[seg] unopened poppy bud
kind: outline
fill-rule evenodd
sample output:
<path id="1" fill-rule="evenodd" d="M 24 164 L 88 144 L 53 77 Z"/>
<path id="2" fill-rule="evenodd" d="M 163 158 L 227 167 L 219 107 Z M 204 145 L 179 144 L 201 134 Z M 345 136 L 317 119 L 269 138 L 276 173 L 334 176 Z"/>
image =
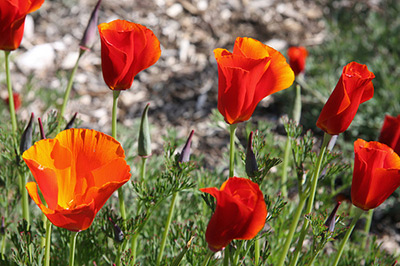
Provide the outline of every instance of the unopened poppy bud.
<path id="1" fill-rule="evenodd" d="M 43 126 L 40 116 L 38 119 L 40 133 L 41 135 L 41 139 L 46 139 L 46 137 Z"/>
<path id="2" fill-rule="evenodd" d="M 65 130 L 68 129 L 72 128 L 76 118 L 77 114 L 77 112 L 76 112 L 67 124 L 65 128 Z"/>
<path id="3" fill-rule="evenodd" d="M 2 220 L 0 230 L 0 235 L 4 235 L 5 233 L 5 225 L 4 216 L 2 216 Z"/>
<path id="4" fill-rule="evenodd" d="M 32 142 L 33 122 L 34 115 L 35 114 L 31 113 L 31 116 L 27 126 L 22 134 L 20 142 L 20 154 L 21 154 L 32 146 Z"/>
<path id="5" fill-rule="evenodd" d="M 85 50 L 90 50 L 94 43 L 96 36 L 97 27 L 98 21 L 98 12 L 101 1 L 102 0 L 98 0 L 98 1 L 92 13 L 82 39 L 80 43 L 80 49 Z"/>
<path id="6" fill-rule="evenodd" d="M 328 231 L 333 232 L 334 232 L 336 221 L 336 215 L 339 207 L 341 203 L 342 202 L 337 202 L 336 206 L 335 207 L 327 219 L 324 225 L 328 227 Z"/>
<path id="7" fill-rule="evenodd" d="M 246 172 L 249 177 L 254 177 L 258 171 L 258 168 L 256 158 L 253 149 L 252 141 L 253 139 L 253 132 L 254 131 L 250 132 L 247 145 L 246 156 L 245 164 Z"/>
<path id="8" fill-rule="evenodd" d="M 142 115 L 140 127 L 139 131 L 138 146 L 138 155 L 145 158 L 151 156 L 151 143 L 149 126 L 148 119 L 148 113 L 149 105 L 151 104 L 148 103 L 145 108 Z"/>
<path id="9" fill-rule="evenodd" d="M 191 149 L 191 145 L 192 139 L 194 132 L 194 130 L 192 130 L 187 140 L 185 145 L 182 150 L 179 157 L 178 162 L 188 162 L 190 161 Z"/>
<path id="10" fill-rule="evenodd" d="M 114 237 L 115 241 L 120 242 L 120 244 L 123 240 L 124 236 L 124 234 L 120 227 L 117 224 L 116 225 L 110 217 L 109 220 L 113 225 L 114 233 Z"/>

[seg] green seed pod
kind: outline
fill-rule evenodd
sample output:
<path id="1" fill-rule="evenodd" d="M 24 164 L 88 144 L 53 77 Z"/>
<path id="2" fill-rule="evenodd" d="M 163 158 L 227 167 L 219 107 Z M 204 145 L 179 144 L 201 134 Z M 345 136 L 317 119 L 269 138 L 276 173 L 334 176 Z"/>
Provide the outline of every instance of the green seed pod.
<path id="1" fill-rule="evenodd" d="M 145 158 L 151 156 L 151 143 L 149 126 L 148 119 L 148 113 L 149 105 L 151 104 L 148 103 L 145 108 L 142 115 L 140 127 L 139 131 L 138 146 L 138 155 Z"/>

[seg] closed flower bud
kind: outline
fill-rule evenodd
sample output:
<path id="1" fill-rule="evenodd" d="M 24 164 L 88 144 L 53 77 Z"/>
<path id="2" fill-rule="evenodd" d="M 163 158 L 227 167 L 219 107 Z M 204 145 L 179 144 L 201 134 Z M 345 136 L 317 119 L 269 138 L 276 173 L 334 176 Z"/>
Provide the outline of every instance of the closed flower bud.
<path id="1" fill-rule="evenodd" d="M 335 207 L 327 219 L 324 225 L 328 227 L 328 229 L 330 232 L 334 232 L 336 221 L 336 215 L 339 207 L 341 203 L 342 202 L 337 202 L 337 203 Z"/>
<path id="2" fill-rule="evenodd" d="M 80 49 L 85 50 L 90 50 L 93 45 L 94 41 L 95 41 L 97 28 L 98 20 L 98 12 L 101 1 L 102 0 L 98 0 L 98 1 L 92 13 L 82 39 L 80 43 Z"/>
<path id="3" fill-rule="evenodd" d="M 20 154 L 21 154 L 32 146 L 32 141 L 33 121 L 34 115 L 35 114 L 31 113 L 31 116 L 27 126 L 22 134 L 20 142 Z"/>
<path id="4" fill-rule="evenodd" d="M 252 141 L 253 139 L 253 130 L 249 135 L 246 153 L 246 157 L 245 164 L 246 172 L 249 177 L 254 177 L 258 171 L 258 168 L 256 158 L 253 149 Z"/>
<path id="5" fill-rule="evenodd" d="M 77 114 L 77 112 L 76 112 L 67 124 L 65 128 L 65 130 L 68 129 L 73 128 L 73 125 L 75 121 Z"/>
<path id="6" fill-rule="evenodd" d="M 151 156 L 151 142 L 149 126 L 148 119 L 148 113 L 149 105 L 151 104 L 148 103 L 145 108 L 142 114 L 141 122 L 139 131 L 138 146 L 138 155 L 145 158 Z"/>
<path id="7" fill-rule="evenodd" d="M 182 150 L 179 157 L 178 162 L 188 162 L 190 161 L 191 149 L 191 145 L 192 139 L 194 132 L 194 130 L 192 130 L 187 140 L 185 145 Z"/>

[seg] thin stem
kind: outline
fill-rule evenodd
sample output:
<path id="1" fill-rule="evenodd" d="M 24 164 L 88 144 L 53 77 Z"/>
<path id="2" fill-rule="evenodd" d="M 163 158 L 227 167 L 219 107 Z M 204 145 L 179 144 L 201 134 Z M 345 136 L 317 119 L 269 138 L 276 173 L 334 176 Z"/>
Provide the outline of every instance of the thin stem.
<path id="1" fill-rule="evenodd" d="M 10 56 L 10 51 L 4 51 L 5 53 L 5 60 L 6 80 L 8 92 L 9 100 L 9 108 L 12 125 L 12 130 L 14 134 L 17 132 L 17 121 L 16 116 L 15 109 L 11 80 L 10 65 L 10 61 L 9 54 Z"/>
<path id="2" fill-rule="evenodd" d="M 254 246 L 255 250 L 254 253 L 255 265 L 258 265 L 259 264 L 260 252 L 260 239 L 261 238 L 255 240 L 255 248 Z"/>
<path id="3" fill-rule="evenodd" d="M 338 251 L 337 251 L 334 263 L 333 262 L 332 266 L 336 266 L 338 263 L 340 259 L 347 241 L 349 238 L 357 222 L 363 213 L 363 210 L 362 210 L 358 208 L 357 209 L 349 228 L 348 229 L 342 241 Z"/>
<path id="4" fill-rule="evenodd" d="M 229 266 L 230 250 L 230 244 L 229 244 L 225 247 L 224 254 L 223 266 Z"/>
<path id="5" fill-rule="evenodd" d="M 47 219 L 46 224 L 46 235 L 45 252 L 45 266 L 50 266 L 50 254 L 51 240 L 51 236 L 52 226 L 51 222 Z"/>
<path id="6" fill-rule="evenodd" d="M 132 255 L 131 265 L 134 265 L 135 263 L 136 258 L 137 244 L 137 240 L 139 233 L 140 232 L 136 232 L 133 236 L 131 242 L 131 257 Z"/>
<path id="7" fill-rule="evenodd" d="M 5 256 L 3 255 L 5 255 L 6 239 L 6 234 L 4 233 L 2 237 L 1 252 L 2 261 L 3 260 L 5 260 Z"/>
<path id="8" fill-rule="evenodd" d="M 370 231 L 373 215 L 374 209 L 370 209 L 368 212 L 368 214 L 364 230 L 365 235 L 363 239 L 362 245 L 362 249 L 365 249 L 367 243 L 368 237 L 368 235 Z"/>
<path id="9" fill-rule="evenodd" d="M 323 141 L 315 167 L 311 181 L 311 185 L 309 198 L 307 204 L 306 211 L 306 215 L 312 212 L 313 208 L 316 190 L 322 164 L 325 156 L 325 152 L 329 143 L 329 142 L 332 137 L 333 136 L 326 133 L 324 135 Z M 297 265 L 297 260 L 298 262 L 300 252 L 306 235 L 309 224 L 309 220 L 305 219 L 302 227 L 301 232 L 295 251 L 294 256 L 292 260 L 290 265 Z"/>
<path id="10" fill-rule="evenodd" d="M 236 124 L 231 124 L 230 127 L 230 147 L 229 160 L 230 158 L 229 167 L 229 177 L 233 177 L 234 175 L 234 167 L 235 149 L 235 133 L 237 126 Z"/>
<path id="11" fill-rule="evenodd" d="M 289 250 L 294 234 L 298 225 L 299 220 L 307 198 L 304 194 L 300 198 L 299 203 L 297 207 L 291 224 L 289 230 L 282 252 L 279 258 L 279 261 L 277 265 L 280 266 L 284 265 L 285 259 Z"/>
<path id="12" fill-rule="evenodd" d="M 80 48 L 80 52 L 75 64 L 74 68 L 73 68 L 71 73 L 69 79 L 64 95 L 63 103 L 60 109 L 58 116 L 58 121 L 56 133 L 60 132 L 61 122 L 65 112 L 66 107 L 69 97 L 72 87 L 74 79 L 78 66 L 79 61 L 83 54 L 84 54 L 85 50 L 81 49 Z"/>
<path id="13" fill-rule="evenodd" d="M 207 266 L 210 260 L 210 259 L 214 253 L 213 251 L 209 250 L 208 251 L 208 252 L 204 261 L 202 265 L 203 266 Z"/>
<path id="14" fill-rule="evenodd" d="M 243 246 L 244 242 L 243 240 L 240 240 L 240 242 L 234 256 L 233 265 L 237 266 L 236 265 L 238 264 L 240 252 Z"/>
<path id="15" fill-rule="evenodd" d="M 75 254 L 75 253 L 76 240 L 78 232 L 71 232 L 70 243 L 69 261 L 69 266 L 74 266 Z"/>
<path id="16" fill-rule="evenodd" d="M 19 175 L 20 185 L 20 192 L 22 196 L 21 204 L 22 204 L 23 219 L 25 219 L 26 220 L 28 225 L 28 230 L 30 226 L 30 220 L 29 205 L 27 191 L 25 187 L 26 179 L 26 177 L 24 173 L 19 172 L 18 175 Z"/>
<path id="17" fill-rule="evenodd" d="M 145 177 L 146 171 L 146 165 L 147 159 L 146 157 L 142 157 L 140 172 L 140 181 L 143 181 Z"/>
<path id="18" fill-rule="evenodd" d="M 281 193 L 283 197 L 287 197 L 287 176 L 288 172 L 289 158 L 291 149 L 291 145 L 289 137 L 288 136 L 286 142 L 285 146 L 283 162 L 282 168 L 281 183 Z"/>
<path id="19" fill-rule="evenodd" d="M 118 97 L 120 93 L 120 91 L 118 90 L 113 90 L 113 99 L 112 118 L 112 137 L 116 139 L 117 133 L 117 107 Z M 118 194 L 120 209 L 121 216 L 124 222 L 124 228 L 125 226 L 126 216 L 126 212 L 124 200 L 124 194 L 121 186 L 119 189 L 118 187 Z"/>
<path id="20" fill-rule="evenodd" d="M 160 265 L 165 247 L 168 233 L 174 211 L 174 208 L 178 192 L 176 192 L 172 195 L 171 204 L 169 210 L 168 216 L 166 222 L 162 238 L 161 246 L 160 247 L 160 251 L 158 255 L 157 262 L 157 266 Z"/>

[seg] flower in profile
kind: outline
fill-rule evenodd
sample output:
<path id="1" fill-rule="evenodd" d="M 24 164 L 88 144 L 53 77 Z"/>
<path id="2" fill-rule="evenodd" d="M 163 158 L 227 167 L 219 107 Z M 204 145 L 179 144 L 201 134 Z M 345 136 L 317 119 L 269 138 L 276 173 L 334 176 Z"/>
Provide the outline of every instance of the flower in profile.
<path id="1" fill-rule="evenodd" d="M 306 60 L 308 53 L 305 47 L 299 46 L 300 47 L 294 46 L 293 46 L 289 48 L 287 53 L 289 58 L 289 64 L 293 71 L 295 75 L 296 76 L 304 72 L 305 68 Z"/>
<path id="2" fill-rule="evenodd" d="M 135 76 L 141 71 L 156 63 L 161 54 L 160 44 L 158 39 L 150 29 L 138 24 L 123 20 L 115 20 L 108 23 L 103 23 L 98 26 L 101 42 L 101 51 L 102 71 L 105 82 L 111 90 L 125 90 L 130 88 Z"/>
<path id="3" fill-rule="evenodd" d="M 379 142 L 380 142 L 387 145 L 393 149 L 397 154 L 400 154 L 400 115 L 396 116 L 398 117 L 393 117 L 389 115 L 386 115 L 384 121 L 380 134 L 379 138 Z"/>
<path id="4" fill-rule="evenodd" d="M 0 3 L 0 50 L 4 50 L 9 51 L 17 49 L 21 43 L 24 31 L 24 27 L 25 19 L 26 15 L 30 13 L 35 11 L 40 8 L 44 1 L 45 0 L 2 0 Z"/>
<path id="5" fill-rule="evenodd" d="M 21 155 L 31 171 L 36 182 L 30 182 L 25 185 L 29 194 L 42 211 L 54 225 L 73 231 L 79 231 L 87 229 L 92 223 L 95 216 L 115 190 L 127 182 L 130 178 L 130 169 L 125 160 L 125 153 L 119 142 L 107 135 L 94 130 L 84 129 L 69 129 L 61 132 L 53 139 L 44 139 L 37 142 Z M 48 206 L 42 203 L 37 187 L 39 188 Z"/>
<path id="6" fill-rule="evenodd" d="M 342 74 L 334 90 L 322 110 L 316 124 L 322 130 L 331 135 L 337 135 L 345 131 L 350 125 L 355 116 L 360 104 L 372 98 L 374 93 L 374 88 L 371 80 L 375 77 L 373 73 L 368 70 L 367 66 L 355 62 L 351 62 L 344 67 Z"/>
<path id="7" fill-rule="evenodd" d="M 254 238 L 263 227 L 267 216 L 267 210 L 263 195 L 257 184 L 245 178 L 231 177 L 221 185 L 220 191 L 216 187 L 208 188 L 199 189 L 203 192 L 208 193 L 214 197 L 217 201 L 215 211 L 209 222 L 206 232 L 206 240 L 211 250 L 216 251 L 220 250 L 227 246 L 234 239 L 248 240 Z"/>
<path id="8" fill-rule="evenodd" d="M 355 159 L 352 184 L 351 189 L 351 198 L 354 205 L 364 210 L 374 209 L 384 202 L 400 185 L 400 157 L 391 148 L 384 144 L 375 141 L 367 142 L 359 138 L 354 144 Z"/>
<path id="9" fill-rule="evenodd" d="M 272 48 L 254 39 L 237 37 L 234 46 L 233 53 L 221 48 L 215 49 L 214 53 L 218 66 L 218 110 L 224 116 L 225 120 L 228 124 L 233 124 L 249 120 L 258 103 L 264 98 L 271 94 L 287 88 L 291 86 L 294 80 L 294 75 L 284 56 L 280 53 Z"/>

